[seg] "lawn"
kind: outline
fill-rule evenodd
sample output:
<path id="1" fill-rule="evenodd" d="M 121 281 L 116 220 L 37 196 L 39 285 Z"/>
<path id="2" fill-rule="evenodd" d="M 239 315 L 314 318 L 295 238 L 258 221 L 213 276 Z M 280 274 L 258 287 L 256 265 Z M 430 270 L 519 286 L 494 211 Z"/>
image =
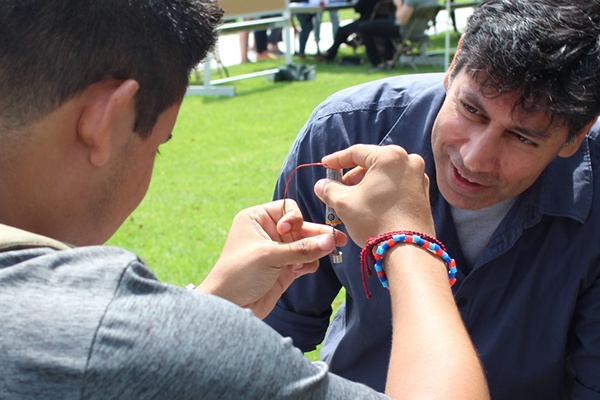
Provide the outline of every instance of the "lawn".
<path id="1" fill-rule="evenodd" d="M 232 220 L 237 211 L 249 206 L 269 201 L 281 165 L 294 139 L 314 108 L 329 95 L 346 87 L 396 74 L 415 73 L 409 67 L 371 74 L 366 72 L 367 66 L 345 66 L 317 63 L 309 59 L 305 63 L 317 65 L 316 79 L 312 81 L 275 83 L 259 78 L 235 82 L 236 97 L 185 97 L 172 140 L 162 146 L 155 165 L 154 176 L 146 197 L 139 207 L 124 223 L 108 243 L 130 249 L 141 256 L 161 280 L 182 286 L 190 282 L 199 283 L 206 275 L 218 257 Z M 258 63 L 229 67 L 230 74 L 237 74 L 281 66 L 283 61 L 273 60 Z M 438 48 L 443 47 L 443 38 L 439 37 L 434 42 Z M 418 72 L 427 72 L 437 70 L 430 67 L 422 67 Z M 341 56 L 351 54 L 351 50 L 343 47 Z"/>

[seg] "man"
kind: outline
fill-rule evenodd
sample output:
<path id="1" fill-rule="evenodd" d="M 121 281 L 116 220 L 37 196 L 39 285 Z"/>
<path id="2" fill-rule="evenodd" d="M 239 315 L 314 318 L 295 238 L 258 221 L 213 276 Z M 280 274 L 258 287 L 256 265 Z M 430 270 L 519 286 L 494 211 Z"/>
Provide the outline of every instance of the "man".
<path id="1" fill-rule="evenodd" d="M 457 261 L 459 272 L 453 289 L 456 302 L 486 370 L 492 399 L 594 399 L 600 395 L 600 246 L 600 150 L 598 140 L 600 126 L 594 124 L 600 111 L 600 1 L 490 0 L 475 9 L 462 40 L 462 46 L 447 74 L 413 75 L 382 80 L 342 91 L 317 108 L 296 140 L 282 170 L 276 194 L 279 198 L 291 168 L 356 143 L 397 144 L 424 157 L 432 185 L 430 194 L 437 234 Z M 346 300 L 330 325 L 321 353 L 333 372 L 380 389 L 387 382 L 382 372 L 387 364 L 391 331 L 388 293 L 372 278 L 363 278 L 359 265 L 359 248 L 351 243 L 343 249 L 343 262 L 332 265 L 325 259 L 316 274 L 303 277 L 290 287 L 266 321 L 305 351 L 313 350 L 322 340 L 329 325 L 331 303 L 342 286 L 346 291 Z M 312 183 L 323 173 L 301 169 L 291 184 L 287 196 L 298 200 L 304 217 L 315 222 L 323 222 L 323 206 L 309 195 Z M 365 296 L 365 282 L 372 299 Z"/>
<path id="2" fill-rule="evenodd" d="M 304 223 L 295 203 L 279 201 L 244 210 L 236 216 L 221 256 L 206 280 L 194 291 L 161 283 L 137 256 L 122 249 L 101 246 L 145 196 L 158 147 L 169 140 L 191 71 L 213 46 L 222 11 L 211 0 L 5 0 L 0 3 L 0 135 L 3 143 L 0 156 L 0 299 L 2 333 L 0 337 L 0 397 L 57 399 L 84 398 L 128 399 L 173 398 L 179 399 L 390 398 L 365 386 L 336 377 L 321 363 L 311 364 L 297 349 L 252 314 L 262 317 L 270 311 L 281 294 L 297 276 L 314 271 L 318 260 L 346 242 L 346 236 L 323 225 Z M 434 398 L 461 398 L 463 391 L 476 398 L 488 398 L 485 379 L 451 296 L 443 263 L 414 246 L 410 249 L 397 247 L 385 257 L 393 298 L 405 291 L 416 303 L 395 306 L 399 335 L 390 370 L 389 394 L 401 399 L 427 393 Z M 353 187 L 321 181 L 317 189 L 322 198 L 335 206 L 348 195 L 365 199 L 359 207 L 378 210 L 366 193 L 388 175 L 387 170 L 401 162 L 413 178 L 391 171 L 416 198 L 426 199 L 428 189 L 421 158 L 407 155 L 400 149 L 357 147 L 324 159 L 331 167 L 368 169 L 369 177 L 355 177 Z M 424 201 L 422 217 L 388 218 L 366 227 L 358 209 L 345 208 L 341 214 L 356 221 L 356 240 L 404 227 L 433 235 L 433 219 Z M 439 379 L 429 374 L 431 369 L 469 368 L 472 381 L 452 386 L 453 377 Z M 410 372 L 398 355 L 407 351 L 430 356 L 414 360 L 419 367 Z M 433 297 L 419 302 L 415 291 L 426 286 Z M 436 318 L 429 323 L 416 318 L 424 308 Z M 445 361 L 435 355 L 450 347 L 451 359 Z M 434 331 L 449 330 L 449 337 L 439 342 Z M 388 186 L 390 195 L 396 198 L 400 187 Z M 426 268 L 400 267 L 419 264 Z"/>
<path id="3" fill-rule="evenodd" d="M 334 36 L 334 42 L 326 52 L 325 55 L 318 56 L 317 59 L 328 63 L 332 62 L 335 58 L 341 45 L 345 43 L 352 34 L 357 33 L 361 24 L 372 19 L 377 19 L 386 18 L 387 14 L 373 14 L 376 7 L 376 4 L 383 0 L 359 0 L 354 6 L 354 11 L 359 14 L 359 18 L 343 26 L 339 27 Z"/>
<path id="4" fill-rule="evenodd" d="M 394 60 L 395 50 L 392 39 L 398 39 L 403 37 L 403 30 L 412 23 L 419 24 L 414 29 L 414 33 L 422 33 L 428 28 L 429 20 L 415 20 L 416 11 L 424 8 L 437 7 L 439 0 L 392 0 L 395 7 L 395 13 L 387 18 L 367 21 L 359 25 L 358 31 L 363 41 L 367 56 L 372 65 L 369 71 L 374 72 L 390 69 L 394 67 Z M 382 40 L 383 54 L 380 53 L 377 39 Z"/>

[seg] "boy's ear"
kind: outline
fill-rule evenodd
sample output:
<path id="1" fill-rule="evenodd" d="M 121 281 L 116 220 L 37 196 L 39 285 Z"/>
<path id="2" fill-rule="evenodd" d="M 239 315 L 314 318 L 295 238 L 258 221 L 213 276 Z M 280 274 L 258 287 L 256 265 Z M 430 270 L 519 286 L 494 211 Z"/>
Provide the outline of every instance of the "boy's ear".
<path id="1" fill-rule="evenodd" d="M 597 116 L 581 129 L 574 137 L 573 141 L 567 144 L 559 151 L 558 156 L 565 158 L 572 156 L 579 148 L 585 137 L 592 127 L 596 122 L 599 116 Z"/>
<path id="2" fill-rule="evenodd" d="M 136 80 L 130 79 L 125 81 L 107 80 L 93 84 L 83 92 L 84 101 L 77 128 L 77 135 L 79 139 L 88 149 L 89 161 L 93 166 L 104 166 L 110 158 L 112 150 L 111 141 L 116 133 L 123 129 L 124 125 L 131 131 L 135 120 L 135 95 L 140 87 Z"/>

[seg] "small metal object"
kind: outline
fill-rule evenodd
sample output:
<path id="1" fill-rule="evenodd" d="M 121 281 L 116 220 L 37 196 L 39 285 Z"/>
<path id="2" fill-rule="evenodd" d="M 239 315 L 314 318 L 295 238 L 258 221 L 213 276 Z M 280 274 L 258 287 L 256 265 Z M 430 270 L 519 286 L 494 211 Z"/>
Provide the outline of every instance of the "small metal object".
<path id="1" fill-rule="evenodd" d="M 326 204 L 325 217 L 325 223 L 328 225 L 334 226 L 342 223 L 338 216 L 333 208 Z M 326 178 L 337 181 L 342 182 L 342 170 L 326 169 Z"/>
<path id="2" fill-rule="evenodd" d="M 337 247 L 336 246 L 331 254 L 330 252 L 331 257 L 331 261 L 335 264 L 340 263 L 343 261 L 343 253 L 337 249 Z M 336 233 L 336 230 L 332 226 L 332 234 L 335 240 Z"/>
<path id="3" fill-rule="evenodd" d="M 331 258 L 331 262 L 335 264 L 341 263 L 343 260 L 343 253 L 336 248 L 335 248 L 333 252 L 330 254 Z"/>
<path id="4" fill-rule="evenodd" d="M 337 215 L 334 209 L 328 205 L 326 205 L 325 216 L 325 224 L 332 226 L 334 239 L 337 232 L 333 226 L 341 224 L 342 222 Z M 326 171 L 326 178 L 337 181 L 342 182 L 342 170 L 328 169 Z M 336 248 L 334 250 L 331 254 L 331 262 L 335 264 L 343 262 L 343 253 Z"/>

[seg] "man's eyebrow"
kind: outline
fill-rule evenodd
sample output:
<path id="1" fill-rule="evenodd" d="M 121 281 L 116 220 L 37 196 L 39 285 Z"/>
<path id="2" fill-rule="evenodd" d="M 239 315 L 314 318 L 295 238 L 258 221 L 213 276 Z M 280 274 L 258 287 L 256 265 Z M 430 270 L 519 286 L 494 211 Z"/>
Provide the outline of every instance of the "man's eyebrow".
<path id="1" fill-rule="evenodd" d="M 483 105 L 479 100 L 479 95 L 475 92 L 467 88 L 460 88 L 458 92 L 459 98 L 463 98 L 472 106 L 484 114 L 486 117 L 488 113 Z"/>
<path id="2" fill-rule="evenodd" d="M 550 137 L 549 127 L 550 123 L 546 128 L 541 130 L 528 127 L 521 126 L 515 124 L 515 125 L 507 127 L 507 131 L 508 130 L 512 131 L 527 137 L 533 138 L 546 139 Z M 478 93 L 466 88 L 461 88 L 459 91 L 459 98 L 462 97 L 470 104 L 481 112 L 483 116 L 488 117 L 490 116 L 486 109 L 484 105 L 480 102 Z"/>

